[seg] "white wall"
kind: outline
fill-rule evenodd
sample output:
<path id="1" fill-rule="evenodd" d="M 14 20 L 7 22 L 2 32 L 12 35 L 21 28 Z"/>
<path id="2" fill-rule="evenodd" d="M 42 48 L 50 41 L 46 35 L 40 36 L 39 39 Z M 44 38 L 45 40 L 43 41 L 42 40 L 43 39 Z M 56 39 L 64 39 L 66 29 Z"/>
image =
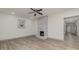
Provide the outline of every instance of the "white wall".
<path id="1" fill-rule="evenodd" d="M 27 36 L 36 34 L 35 33 L 35 24 L 33 20 L 28 19 L 24 18 L 26 20 L 25 27 L 26 28 L 22 29 L 17 28 L 17 23 L 18 17 L 10 15 L 4 14 L 0 14 L 0 40 L 9 39 L 13 38 Z"/>
<path id="2" fill-rule="evenodd" d="M 53 13 L 50 17 L 48 14 L 48 37 L 57 39 L 62 40 L 64 40 L 64 17 L 69 17 L 77 15 L 79 15 L 79 9 L 74 9 L 67 11 L 56 14 L 53 15 Z"/>
<path id="3" fill-rule="evenodd" d="M 54 16 L 49 16 L 48 19 L 48 37 L 51 38 L 62 40 L 63 40 L 64 36 L 63 38 L 63 25 L 64 23 L 62 18 L 61 15 L 52 15 Z"/>

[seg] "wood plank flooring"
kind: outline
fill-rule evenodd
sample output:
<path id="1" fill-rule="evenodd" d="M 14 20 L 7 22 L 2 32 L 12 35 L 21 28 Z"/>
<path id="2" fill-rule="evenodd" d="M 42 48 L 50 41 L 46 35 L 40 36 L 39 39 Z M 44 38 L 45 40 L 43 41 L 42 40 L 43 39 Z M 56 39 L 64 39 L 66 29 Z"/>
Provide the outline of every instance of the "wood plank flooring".
<path id="1" fill-rule="evenodd" d="M 78 43 L 76 46 L 78 47 L 77 48 L 75 47 L 71 47 L 73 46 L 70 44 L 73 44 L 67 41 L 69 40 L 64 41 L 60 41 L 53 39 L 47 39 L 45 40 L 39 39 L 35 37 L 26 37 L 24 38 L 14 39 L 10 40 L 0 41 L 0 50 L 67 50 L 78 49 L 79 47 L 79 46 L 78 46 L 77 46 L 78 45 L 79 44 L 79 43 L 77 40 Z M 74 46 L 75 46 L 75 45 L 72 45 Z"/>

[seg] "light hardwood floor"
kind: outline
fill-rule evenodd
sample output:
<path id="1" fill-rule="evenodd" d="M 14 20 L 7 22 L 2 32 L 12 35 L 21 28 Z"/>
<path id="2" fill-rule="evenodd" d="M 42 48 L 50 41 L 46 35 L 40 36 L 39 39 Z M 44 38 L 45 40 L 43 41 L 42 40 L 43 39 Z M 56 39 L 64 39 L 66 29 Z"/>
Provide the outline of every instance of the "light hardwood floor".
<path id="1" fill-rule="evenodd" d="M 45 40 L 39 39 L 33 36 L 34 37 L 27 37 L 23 38 L 15 39 L 10 40 L 0 41 L 0 49 L 3 50 L 66 50 L 79 49 L 79 40 L 75 39 L 77 40 L 69 39 L 67 36 L 65 41 L 61 41 L 53 39 L 47 39 Z M 72 40 L 72 41 L 71 42 L 71 40 Z"/>

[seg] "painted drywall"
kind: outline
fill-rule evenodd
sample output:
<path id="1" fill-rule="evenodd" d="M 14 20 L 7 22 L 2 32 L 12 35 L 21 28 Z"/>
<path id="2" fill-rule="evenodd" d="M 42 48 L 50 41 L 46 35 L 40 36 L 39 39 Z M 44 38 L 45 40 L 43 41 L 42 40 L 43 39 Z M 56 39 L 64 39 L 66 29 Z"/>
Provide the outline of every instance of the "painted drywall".
<path id="1" fill-rule="evenodd" d="M 64 23 L 62 18 L 61 15 L 52 15 L 54 16 L 49 16 L 48 19 L 48 37 L 51 38 L 55 39 L 62 40 L 64 39 L 63 32 L 63 25 Z"/>
<path id="2" fill-rule="evenodd" d="M 73 10 L 66 11 L 56 14 L 48 15 L 48 37 L 51 38 L 62 40 L 64 40 L 64 19 L 65 17 L 69 17 L 77 15 L 79 15 L 79 9 L 71 9 Z"/>
<path id="3" fill-rule="evenodd" d="M 17 22 L 18 18 L 19 17 L 10 15 L 4 14 L 0 14 L 0 40 L 2 40 L 14 38 L 26 36 L 33 35 L 35 34 L 35 25 L 33 24 L 35 24 L 34 20 L 26 19 L 28 18 L 22 18 L 25 19 L 25 28 L 20 29 L 18 28 L 17 27 Z"/>

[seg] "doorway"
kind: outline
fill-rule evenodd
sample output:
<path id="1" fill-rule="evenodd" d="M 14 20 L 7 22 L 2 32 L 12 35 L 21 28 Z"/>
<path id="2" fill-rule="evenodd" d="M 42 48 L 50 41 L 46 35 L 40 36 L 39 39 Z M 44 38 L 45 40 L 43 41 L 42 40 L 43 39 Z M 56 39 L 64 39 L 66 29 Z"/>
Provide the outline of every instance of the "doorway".
<path id="1" fill-rule="evenodd" d="M 77 48 L 79 49 L 79 16 L 70 16 L 72 17 L 68 17 L 64 18 L 64 40 L 66 43 L 68 47 Z"/>
<path id="2" fill-rule="evenodd" d="M 77 27 L 76 23 L 66 23 L 66 30 L 65 35 L 69 34 L 77 36 Z"/>
<path id="3" fill-rule="evenodd" d="M 77 31 L 78 33 L 78 28 L 77 30 L 78 24 L 77 26 L 78 22 L 79 16 L 71 16 L 73 17 L 68 17 L 64 18 L 64 36 L 69 36 L 67 35 L 72 36 L 77 36 L 78 35 Z"/>

